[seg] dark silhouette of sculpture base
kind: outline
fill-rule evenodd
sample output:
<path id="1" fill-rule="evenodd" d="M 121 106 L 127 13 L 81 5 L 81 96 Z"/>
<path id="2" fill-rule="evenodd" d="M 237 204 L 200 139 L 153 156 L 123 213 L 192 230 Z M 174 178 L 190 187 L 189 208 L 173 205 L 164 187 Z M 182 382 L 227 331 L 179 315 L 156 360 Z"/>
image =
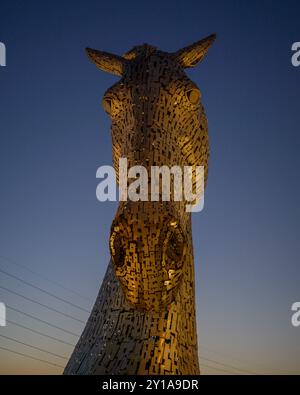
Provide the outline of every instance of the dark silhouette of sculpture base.
<path id="1" fill-rule="evenodd" d="M 186 201 L 177 201 L 171 196 L 170 201 L 121 201 L 111 227 L 110 242 L 111 259 L 96 301 L 85 328 L 65 369 L 64 374 L 199 374 L 195 302 L 195 285 L 191 220 L 191 214 L 185 210 Z M 120 177 L 118 173 L 119 158 L 127 157 L 129 167 L 142 164 L 150 173 L 150 166 L 204 166 L 205 178 L 207 179 L 209 150 L 207 121 L 198 88 L 185 74 L 184 69 L 196 66 L 203 58 L 214 40 L 216 35 L 212 35 L 174 53 L 166 53 L 146 44 L 135 47 L 123 56 L 87 49 L 87 54 L 100 69 L 117 75 L 122 78 L 104 94 L 103 107 L 112 119 L 112 136 L 113 160 L 118 182 Z"/>

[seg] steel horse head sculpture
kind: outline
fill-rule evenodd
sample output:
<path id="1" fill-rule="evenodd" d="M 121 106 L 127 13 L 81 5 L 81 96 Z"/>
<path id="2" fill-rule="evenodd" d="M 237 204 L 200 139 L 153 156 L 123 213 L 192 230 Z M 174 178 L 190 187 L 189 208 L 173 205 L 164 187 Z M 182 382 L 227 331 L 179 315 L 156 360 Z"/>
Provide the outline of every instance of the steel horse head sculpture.
<path id="1" fill-rule="evenodd" d="M 109 242 L 111 255 L 111 260 L 96 302 L 85 329 L 65 370 L 65 374 L 199 374 L 195 306 L 195 288 L 193 252 L 191 225 L 191 214 L 185 210 L 186 201 L 176 201 L 171 195 L 169 201 L 121 201 L 112 224 Z M 200 90 L 188 77 L 183 70 L 196 66 L 204 57 L 215 39 L 215 34 L 173 53 L 162 52 L 147 44 L 137 46 L 122 56 L 87 48 L 87 55 L 100 69 L 120 77 L 117 83 L 107 90 L 103 99 L 103 107 L 111 119 L 113 161 L 119 183 L 121 176 L 118 172 L 120 158 L 127 158 L 128 167 L 142 164 L 151 175 L 150 166 L 204 166 L 205 181 L 208 173 L 209 147 L 207 121 L 202 103 Z"/>

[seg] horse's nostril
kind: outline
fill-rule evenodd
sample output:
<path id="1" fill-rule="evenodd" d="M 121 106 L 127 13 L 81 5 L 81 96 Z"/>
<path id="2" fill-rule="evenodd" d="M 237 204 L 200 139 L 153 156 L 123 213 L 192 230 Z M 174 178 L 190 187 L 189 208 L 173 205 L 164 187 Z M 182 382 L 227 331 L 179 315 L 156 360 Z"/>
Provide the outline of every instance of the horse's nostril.
<path id="1" fill-rule="evenodd" d="M 168 241 L 167 249 L 166 252 L 169 258 L 174 259 L 178 259 L 181 257 L 182 253 L 182 244 L 177 238 L 175 234 L 173 232 Z"/>
<path id="2" fill-rule="evenodd" d="M 167 236 L 165 242 L 165 254 L 166 260 L 165 258 L 166 263 L 170 268 L 174 269 L 178 268 L 182 266 L 182 259 L 184 252 L 184 238 L 181 231 L 179 227 L 172 225 L 168 231 Z"/>
<path id="3" fill-rule="evenodd" d="M 114 231 L 111 236 L 110 241 L 111 255 L 114 263 L 116 267 L 120 267 L 124 266 L 125 262 L 125 255 L 126 257 L 125 249 L 123 245 L 121 234 L 116 231 Z"/>

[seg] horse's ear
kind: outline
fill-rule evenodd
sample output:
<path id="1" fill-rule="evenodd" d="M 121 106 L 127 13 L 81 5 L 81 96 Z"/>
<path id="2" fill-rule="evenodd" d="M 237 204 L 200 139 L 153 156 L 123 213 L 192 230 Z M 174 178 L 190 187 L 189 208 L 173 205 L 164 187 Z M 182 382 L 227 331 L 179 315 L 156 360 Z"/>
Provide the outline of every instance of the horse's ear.
<path id="1" fill-rule="evenodd" d="M 96 66 L 102 70 L 119 76 L 123 76 L 128 62 L 125 58 L 106 52 L 96 50 L 88 48 L 86 48 L 86 52 L 88 56 L 93 62 Z"/>
<path id="2" fill-rule="evenodd" d="M 183 68 L 190 68 L 196 66 L 205 56 L 208 50 L 213 43 L 216 38 L 216 34 L 213 34 L 203 39 L 175 52 L 174 56 L 179 62 Z"/>

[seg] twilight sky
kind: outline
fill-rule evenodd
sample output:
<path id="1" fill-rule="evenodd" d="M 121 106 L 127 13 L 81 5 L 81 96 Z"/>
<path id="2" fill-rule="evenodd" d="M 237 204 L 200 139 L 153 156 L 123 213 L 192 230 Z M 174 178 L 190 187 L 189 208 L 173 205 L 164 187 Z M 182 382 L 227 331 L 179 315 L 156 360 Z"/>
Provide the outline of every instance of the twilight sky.
<path id="1" fill-rule="evenodd" d="M 21 314 L 18 310 L 79 335 L 89 314 L 29 285 L 24 281 L 88 310 L 92 308 L 109 259 L 108 236 L 117 203 L 101 203 L 96 200 L 96 170 L 99 166 L 112 164 L 110 122 L 101 105 L 102 94 L 119 78 L 99 71 L 83 53 L 86 46 L 121 54 L 138 44 L 146 42 L 166 51 L 174 51 L 216 31 L 217 39 L 202 64 L 187 73 L 200 88 L 209 123 L 211 157 L 204 211 L 193 215 L 198 327 L 202 373 L 239 373 L 231 367 L 259 373 L 300 373 L 300 329 L 291 325 L 291 304 L 300 300 L 299 196 L 300 69 L 291 65 L 291 44 L 300 40 L 299 17 L 300 5 L 299 1 L 190 1 L 65 1 L 40 2 L 16 0 L 0 1 L 0 39 L 7 47 L 7 66 L 0 69 L 0 301 L 7 305 L 8 326 L 0 328 L 0 373 L 45 374 L 62 373 L 62 368 L 14 354 L 1 347 L 64 366 L 66 361 L 60 357 L 17 343 L 8 337 L 67 358 L 73 347 L 30 331 L 23 326 L 73 344 L 78 337 Z M 83 321 L 78 321 L 20 297 L 17 293 Z"/>

